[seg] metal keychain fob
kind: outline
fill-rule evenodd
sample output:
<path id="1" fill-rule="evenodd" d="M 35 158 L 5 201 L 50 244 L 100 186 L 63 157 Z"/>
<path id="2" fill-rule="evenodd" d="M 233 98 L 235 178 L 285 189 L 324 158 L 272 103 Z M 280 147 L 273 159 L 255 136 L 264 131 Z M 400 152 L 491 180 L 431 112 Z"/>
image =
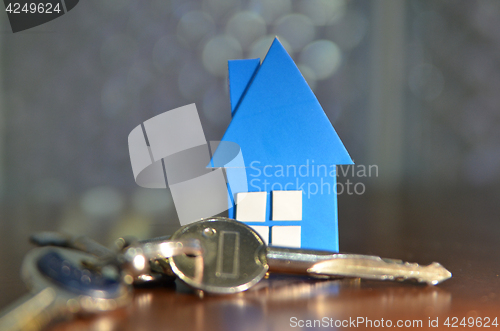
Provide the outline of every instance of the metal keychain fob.
<path id="1" fill-rule="evenodd" d="M 266 246 L 261 237 L 246 225 L 242 223 L 222 218 L 213 218 L 184 226 L 172 235 L 172 240 L 187 239 L 197 239 L 201 242 L 203 249 L 203 268 L 201 275 L 197 275 L 200 271 L 195 257 L 187 255 L 177 255 L 169 259 L 172 270 L 183 281 L 195 288 L 210 293 L 233 293 L 246 290 L 261 280 L 268 271 L 268 265 L 266 261 Z"/>

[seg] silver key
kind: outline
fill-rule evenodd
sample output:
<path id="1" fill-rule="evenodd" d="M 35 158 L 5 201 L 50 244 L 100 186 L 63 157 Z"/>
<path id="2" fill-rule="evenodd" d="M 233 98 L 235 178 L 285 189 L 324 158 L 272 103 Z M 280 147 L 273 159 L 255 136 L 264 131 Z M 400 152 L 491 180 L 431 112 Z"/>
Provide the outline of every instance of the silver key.
<path id="1" fill-rule="evenodd" d="M 268 249 L 267 260 L 271 271 L 289 273 L 306 274 L 311 276 L 318 275 L 327 275 L 343 277 L 363 278 L 364 279 L 400 281 L 409 280 L 415 280 L 421 283 L 426 283 L 430 285 L 436 285 L 452 276 L 450 272 L 437 262 L 434 262 L 427 266 L 421 266 L 416 263 L 411 263 L 400 260 L 383 258 L 376 256 L 353 254 L 341 254 L 324 251 L 304 250 L 300 250 L 287 248 L 269 247 Z"/>
<path id="2" fill-rule="evenodd" d="M 173 272 L 186 283 L 196 289 L 210 293 L 233 293 L 246 290 L 261 280 L 268 271 L 286 273 L 303 274 L 314 276 L 350 277 L 383 280 L 404 280 L 411 279 L 431 285 L 435 285 L 451 277 L 451 273 L 436 262 L 424 267 L 414 263 L 405 263 L 399 260 L 383 259 L 379 257 L 353 254 L 340 254 L 329 252 L 287 248 L 271 247 L 266 246 L 261 237 L 252 229 L 243 223 L 225 218 L 212 218 L 184 226 L 172 235 L 172 240 L 189 239 L 199 239 L 203 249 L 203 270 L 201 278 L 192 258 L 185 255 L 175 256 L 169 260 Z"/>
<path id="3" fill-rule="evenodd" d="M 17 301 L 0 314 L 0 330 L 6 331 L 23 330 L 40 330 L 51 322 L 66 318 L 78 313 L 92 313 L 113 310 L 128 304 L 131 300 L 131 288 L 119 278 L 111 278 L 81 267 L 81 260 L 86 259 L 93 259 L 91 255 L 73 250 L 53 247 L 44 247 L 31 250 L 25 258 L 22 265 L 22 276 L 32 293 Z"/>

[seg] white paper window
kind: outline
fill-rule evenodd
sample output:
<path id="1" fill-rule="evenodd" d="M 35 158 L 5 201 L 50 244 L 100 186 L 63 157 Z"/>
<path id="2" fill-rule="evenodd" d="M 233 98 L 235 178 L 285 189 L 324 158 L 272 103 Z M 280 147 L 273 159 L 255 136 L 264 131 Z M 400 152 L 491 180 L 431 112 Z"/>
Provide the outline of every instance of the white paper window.
<path id="1" fill-rule="evenodd" d="M 302 191 L 272 191 L 272 221 L 298 221 L 302 220 Z"/>
<path id="2" fill-rule="evenodd" d="M 267 192 L 244 192 L 242 193 L 236 193 L 236 220 L 244 222 L 266 222 L 266 208 Z"/>
<path id="3" fill-rule="evenodd" d="M 273 226 L 271 230 L 272 237 L 271 240 L 271 244 L 274 246 L 282 246 L 300 248 L 301 246 L 301 226 Z"/>
<path id="4" fill-rule="evenodd" d="M 271 215 L 272 221 L 300 221 L 302 220 L 302 191 L 272 191 L 272 198 Z M 244 192 L 236 194 L 236 220 L 246 222 L 266 222 L 266 214 L 267 192 Z M 296 225 L 292 226 L 286 225 L 279 225 L 281 222 L 277 222 L 272 227 L 261 225 L 250 225 L 263 239 L 267 245 L 301 248 L 301 225 Z"/>

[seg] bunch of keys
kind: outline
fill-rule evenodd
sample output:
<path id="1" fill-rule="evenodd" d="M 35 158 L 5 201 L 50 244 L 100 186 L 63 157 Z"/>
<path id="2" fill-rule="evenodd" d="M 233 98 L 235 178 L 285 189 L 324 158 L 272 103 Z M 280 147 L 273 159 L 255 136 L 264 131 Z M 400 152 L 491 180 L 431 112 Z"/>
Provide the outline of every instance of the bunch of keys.
<path id="1" fill-rule="evenodd" d="M 28 253 L 23 262 L 22 269 L 22 275 L 24 280 L 31 289 L 31 293 L 17 301 L 5 310 L 0 316 L 0 330 L 6 331 L 23 330 L 39 330 L 54 320 L 65 318 L 75 313 L 91 313 L 111 310 L 123 306 L 131 301 L 131 288 L 117 277 L 110 277 L 82 268 L 79 264 L 80 259 L 89 259 L 93 256 L 78 251 L 59 248 L 45 247 L 35 249 Z"/>
<path id="2" fill-rule="evenodd" d="M 251 228 L 243 223 L 227 218 L 208 218 L 182 227 L 169 238 L 163 237 L 123 246 L 117 253 L 85 237 L 73 238 L 41 235 L 34 241 L 41 245 L 52 245 L 72 248 L 51 247 L 39 248 L 26 258 L 23 265 L 23 273 L 36 294 L 32 297 L 47 296 L 42 305 L 37 299 L 28 306 L 17 306 L 0 316 L 0 330 L 22 330 L 26 328 L 17 327 L 23 316 L 43 316 L 29 319 L 41 325 L 62 314 L 83 311 L 93 312 L 115 309 L 130 301 L 130 285 L 157 281 L 162 276 L 176 276 L 200 293 L 227 294 L 245 291 L 260 281 L 269 272 L 300 274 L 316 277 L 347 277 L 378 280 L 413 280 L 431 285 L 435 285 L 451 277 L 451 273 L 438 263 L 423 266 L 398 260 L 355 254 L 341 254 L 329 252 L 267 246 L 259 235 Z M 72 275 L 77 275 L 70 280 L 64 276 L 68 271 Z M 110 276 L 106 276 L 106 269 L 116 270 Z M 31 313 L 15 315 L 24 310 Z M 155 263 L 160 263 L 161 268 L 155 268 Z M 61 255 L 54 259 L 54 254 Z M 45 264 L 51 265 L 47 270 Z"/>
<path id="3" fill-rule="evenodd" d="M 132 282 L 142 282 L 141 277 L 153 273 L 148 262 L 160 258 L 165 259 L 177 254 L 189 254 L 194 257 L 195 264 L 202 268 L 201 259 L 201 247 L 199 241 L 195 239 L 184 241 L 165 241 L 138 243 L 116 253 L 86 237 L 68 238 L 56 233 L 42 233 L 34 238 L 37 243 L 44 245 L 52 245 L 61 247 L 45 247 L 37 248 L 29 252 L 23 261 L 21 273 L 23 279 L 32 292 L 20 299 L 0 313 L 0 331 L 40 330 L 52 322 L 71 317 L 76 314 L 85 314 L 109 311 L 122 307 L 131 302 L 132 296 Z"/>
<path id="4" fill-rule="evenodd" d="M 394 280 L 399 281 L 410 280 L 435 285 L 451 277 L 451 273 L 438 263 L 433 263 L 427 266 L 374 256 L 351 254 L 342 254 L 322 251 L 266 246 L 262 238 L 251 228 L 243 223 L 227 218 L 208 218 L 182 227 L 170 237 L 160 237 L 129 245 L 122 244 L 120 252 L 116 253 L 85 237 L 54 239 L 36 240 L 38 244 L 50 244 L 75 248 L 98 256 L 102 266 L 113 264 L 125 267 L 135 275 L 134 282 L 138 284 L 157 280 L 162 276 L 176 276 L 195 289 L 215 294 L 232 293 L 246 290 L 258 282 L 269 272 L 300 274 L 319 277 L 347 277 L 380 280 Z M 154 268 L 156 262 L 161 262 L 162 268 Z M 145 267 L 147 259 L 151 268 Z"/>

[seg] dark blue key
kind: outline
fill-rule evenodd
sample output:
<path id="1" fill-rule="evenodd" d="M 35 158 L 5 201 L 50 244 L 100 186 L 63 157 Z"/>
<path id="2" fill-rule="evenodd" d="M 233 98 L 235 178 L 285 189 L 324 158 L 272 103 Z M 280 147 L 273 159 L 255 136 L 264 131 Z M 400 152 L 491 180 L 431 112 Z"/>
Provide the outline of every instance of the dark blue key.
<path id="1" fill-rule="evenodd" d="M 62 288 L 77 294 L 82 294 L 102 296 L 112 296 L 120 290 L 122 284 L 119 279 L 115 279 L 106 277 L 95 271 L 83 268 L 67 258 L 64 257 L 53 248 L 53 249 L 39 258 L 37 262 L 37 266 L 40 273 Z"/>
<path id="2" fill-rule="evenodd" d="M 67 318 L 79 313 L 92 313 L 116 309 L 130 302 L 131 298 L 131 287 L 118 277 L 107 277 L 96 271 L 84 268 L 81 262 L 85 260 L 92 262 L 97 258 L 93 255 L 70 249 L 55 247 L 45 247 L 35 249 L 28 253 L 23 262 L 21 275 L 31 290 L 30 294 L 20 299 L 0 314 L 0 330 L 5 331 L 23 330 L 27 329 L 34 330 L 40 330 L 52 322 Z"/>

